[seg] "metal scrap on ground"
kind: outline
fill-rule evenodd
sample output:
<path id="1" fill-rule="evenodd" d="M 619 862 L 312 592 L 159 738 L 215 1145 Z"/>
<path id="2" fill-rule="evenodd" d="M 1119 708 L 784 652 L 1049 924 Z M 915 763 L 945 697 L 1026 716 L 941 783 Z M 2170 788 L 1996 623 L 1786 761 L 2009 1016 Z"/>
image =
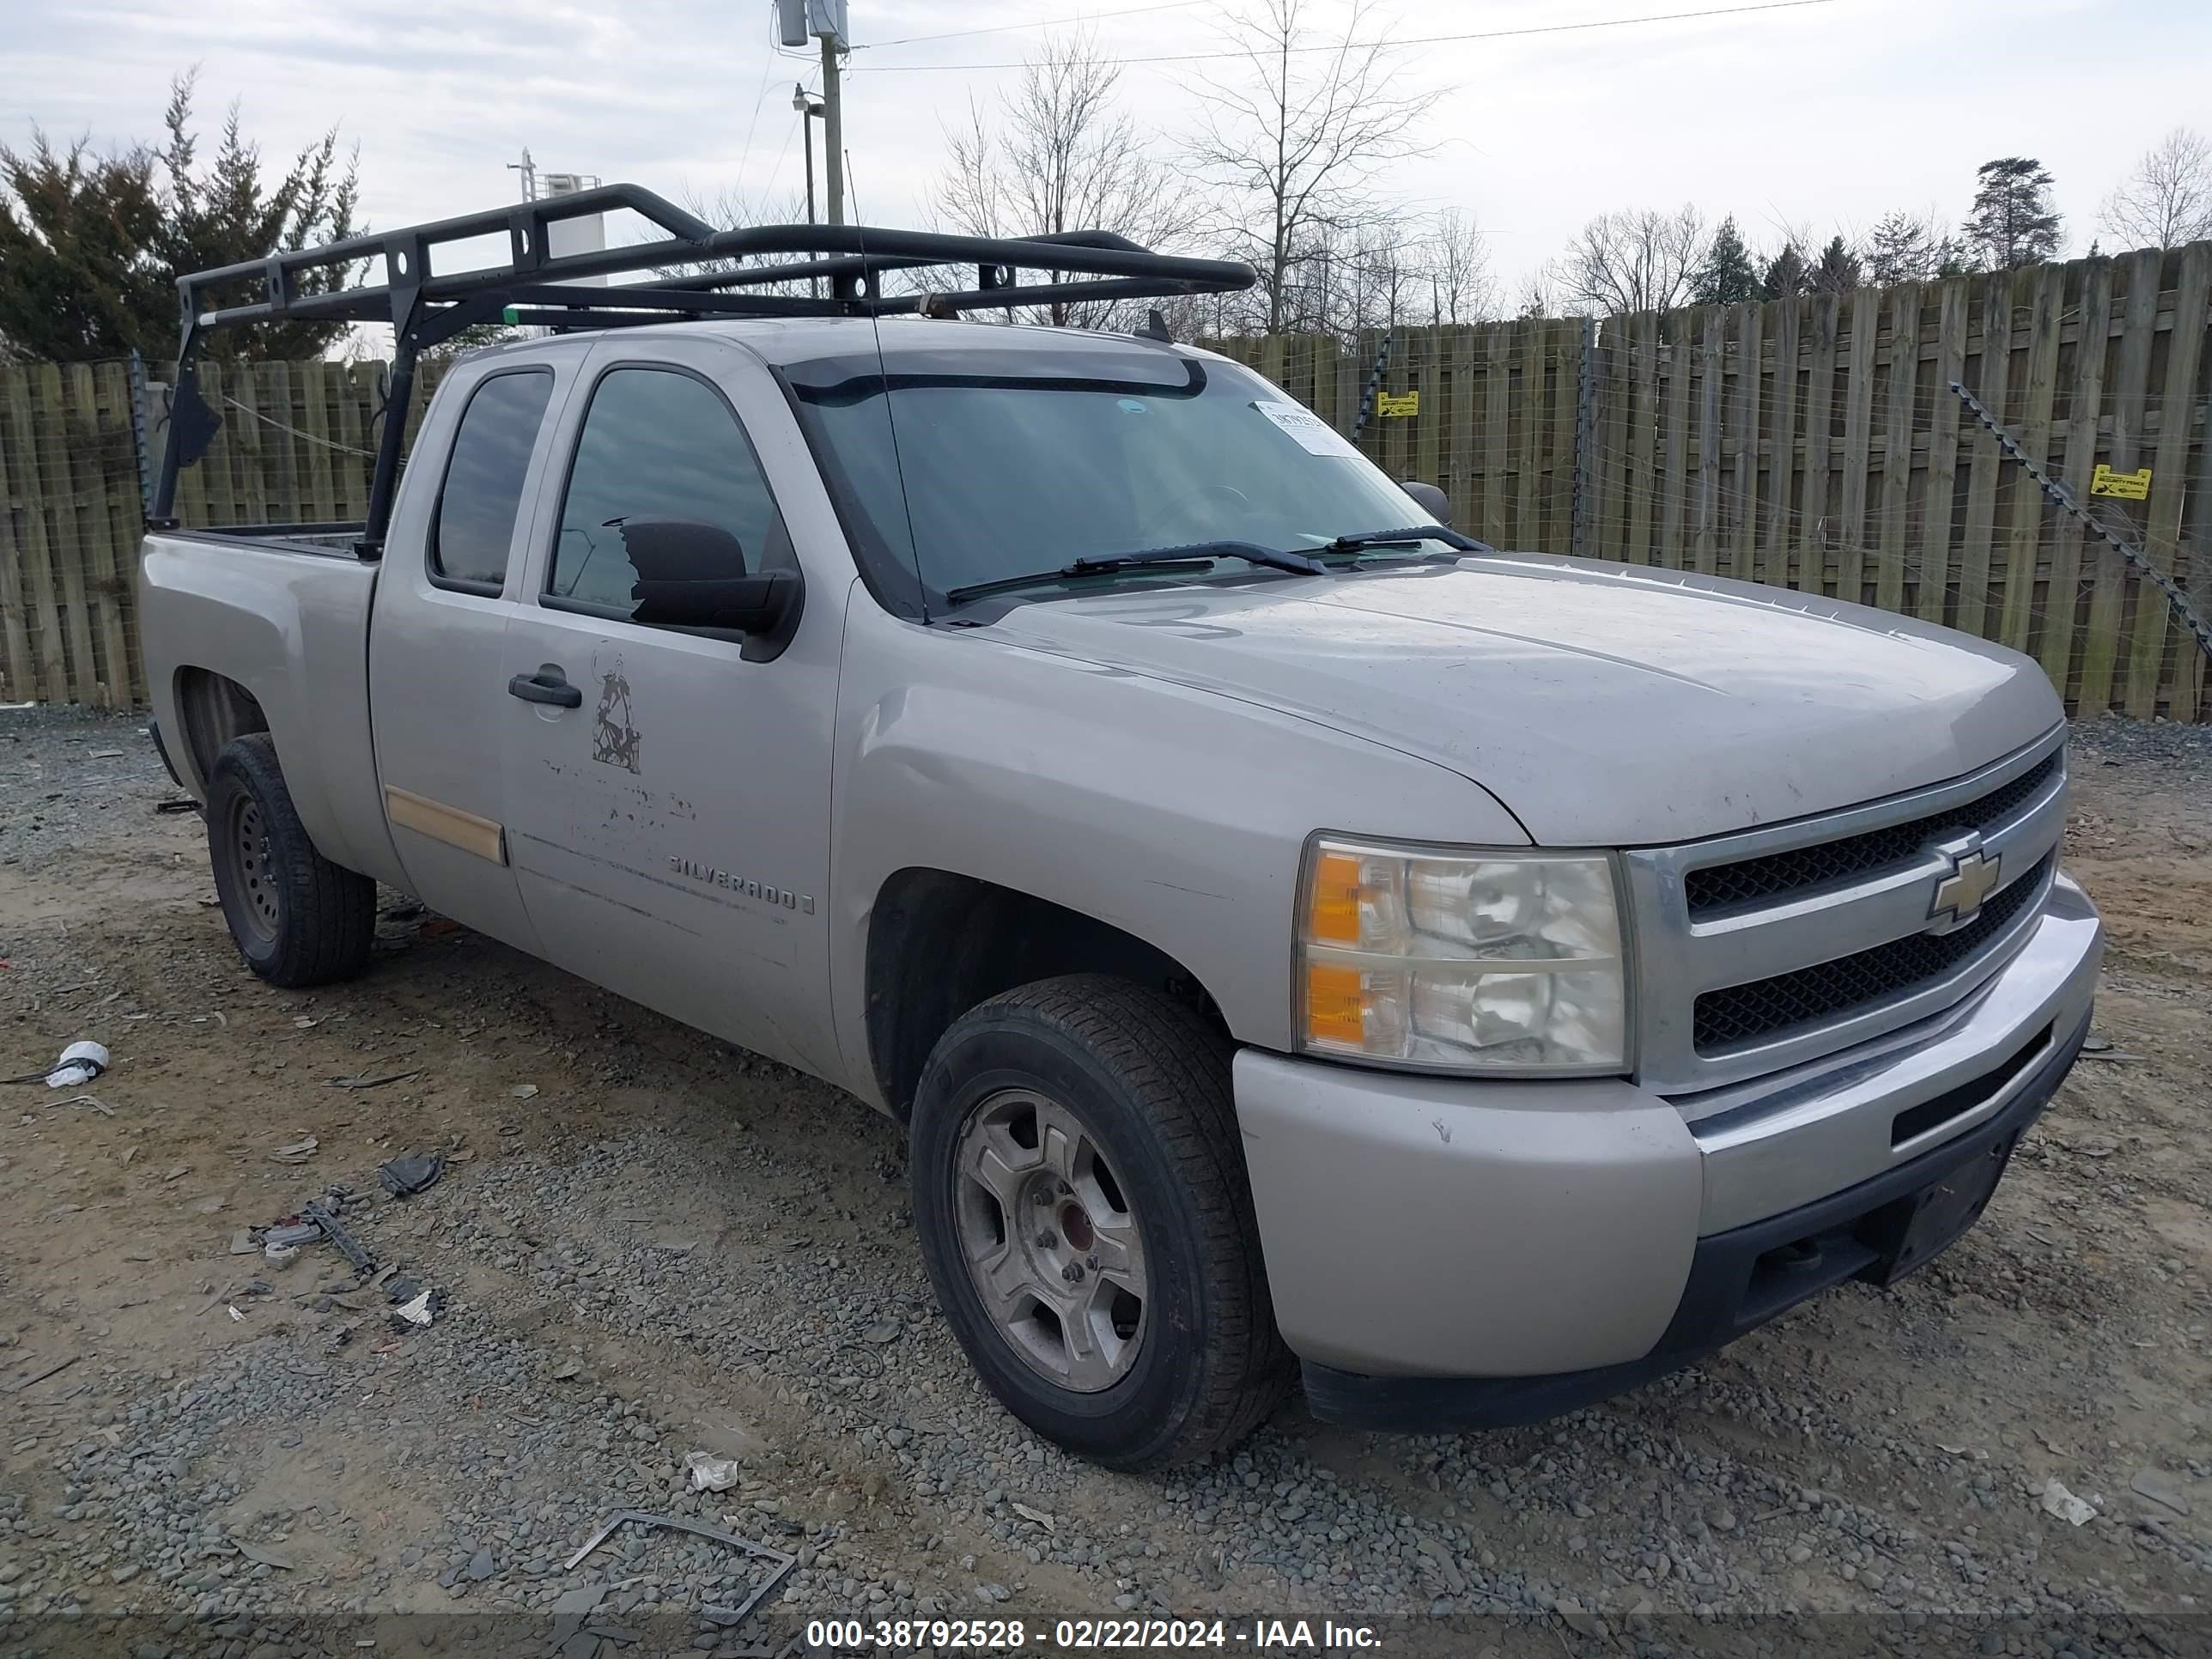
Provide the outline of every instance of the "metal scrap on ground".
<path id="1" fill-rule="evenodd" d="M 716 1541 L 774 1565 L 774 1572 L 736 1607 L 712 1609 L 714 1622 L 726 1631 L 743 1621 L 783 1580 L 797 1563 L 795 1556 L 696 1522 L 636 1510 L 622 1510 L 612 1513 L 563 1565 L 571 1571 L 623 1525 L 629 1523 L 686 1532 Z"/>

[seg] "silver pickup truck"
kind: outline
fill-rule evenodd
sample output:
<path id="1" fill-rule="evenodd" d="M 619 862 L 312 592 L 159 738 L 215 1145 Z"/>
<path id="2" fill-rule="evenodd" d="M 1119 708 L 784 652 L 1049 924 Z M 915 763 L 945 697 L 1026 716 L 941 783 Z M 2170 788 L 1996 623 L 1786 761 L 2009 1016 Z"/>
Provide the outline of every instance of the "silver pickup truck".
<path id="1" fill-rule="evenodd" d="M 193 332 L 275 315 L 391 316 L 405 357 L 446 330 L 499 311 L 549 332 L 465 357 L 436 386 L 402 477 L 390 428 L 367 525 L 199 532 L 167 519 L 176 473 L 212 431 L 186 360 L 141 597 L 159 740 L 205 815 L 222 911 L 248 966 L 280 986 L 325 983 L 368 965 L 378 883 L 659 1012 L 836 1085 L 907 1126 L 918 1241 L 947 1321 L 997 1397 L 1044 1436 L 1125 1468 L 1205 1456 L 1237 1442 L 1302 1382 L 1322 1419 L 1418 1431 L 1531 1421 L 1678 1368 L 1840 1280 L 1893 1281 L 1951 1243 L 1976 1218 L 2085 1036 L 2101 947 L 2098 914 L 2057 862 L 2067 800 L 2063 710 L 2037 665 L 2013 652 L 1855 605 L 1708 577 L 1491 550 L 1445 526 L 1435 490 L 1391 480 L 1278 389 L 1222 356 L 1166 338 L 975 320 L 968 313 L 1051 295 L 1185 294 L 1249 282 L 1243 266 L 1154 257 L 1109 237 L 1008 243 L 851 228 L 717 232 L 625 185 L 655 207 L 667 242 L 547 259 L 544 203 L 185 279 Z M 490 227 L 511 236 L 507 265 L 443 277 L 429 248 Z M 289 260 L 383 260 L 384 283 L 302 295 Z M 686 258 L 809 257 L 611 288 L 563 279 L 665 265 Z"/>

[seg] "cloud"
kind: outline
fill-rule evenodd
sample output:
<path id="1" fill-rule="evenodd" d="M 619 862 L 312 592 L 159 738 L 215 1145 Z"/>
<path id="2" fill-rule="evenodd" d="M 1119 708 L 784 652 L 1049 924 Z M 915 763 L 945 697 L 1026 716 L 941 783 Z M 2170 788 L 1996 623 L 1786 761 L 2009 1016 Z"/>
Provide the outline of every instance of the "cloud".
<path id="1" fill-rule="evenodd" d="M 1963 214 L 1978 162 L 1999 154 L 2036 154 L 2053 172 L 2078 245 L 2086 245 L 2096 203 L 2156 136 L 2202 106 L 2201 67 L 2212 55 L 2212 9 L 2175 0 L 1842 0 L 1796 11 L 1416 48 L 1401 67 L 1408 85 L 1443 88 L 1431 157 L 1402 168 L 1392 183 L 1411 204 L 1466 207 L 1489 229 L 1499 275 L 1510 285 L 1599 210 L 1693 201 L 1712 216 L 1734 211 L 1755 241 L 1785 222 L 1850 229 L 1899 205 Z M 367 213 L 389 225 L 481 209 L 514 197 L 513 163 L 526 145 L 541 167 L 632 179 L 670 195 L 736 190 L 787 200 L 802 186 L 791 82 L 817 73 L 805 54 L 783 55 L 774 46 L 767 0 L 649 0 L 613 7 L 499 0 L 363 0 L 340 9 L 221 0 L 185 7 L 0 0 L 9 14 L 0 67 L 0 140 L 20 145 L 33 125 L 112 143 L 155 136 L 171 75 L 198 64 L 204 119 L 240 100 L 247 131 L 272 152 L 300 149 L 333 122 L 360 147 Z M 941 123 L 1012 83 L 1012 74 L 956 66 L 1018 59 L 1038 34 L 1007 32 L 856 52 L 848 83 L 847 137 L 858 205 L 874 221 L 919 222 L 943 154 Z M 1404 37 L 1683 9 L 1686 0 L 1551 0 L 1540 9 L 1504 0 L 1401 0 L 1394 27 Z M 1010 0 L 985 8 L 945 0 L 852 0 L 854 29 L 863 42 L 1068 15 L 1081 0 Z M 1108 51 L 1133 57 L 1218 50 L 1219 6 L 1202 1 L 1095 22 Z M 1132 111 L 1166 143 L 1194 123 L 1194 68 L 1132 64 L 1122 84 Z M 880 73 L 890 64 L 932 65 L 923 73 Z"/>

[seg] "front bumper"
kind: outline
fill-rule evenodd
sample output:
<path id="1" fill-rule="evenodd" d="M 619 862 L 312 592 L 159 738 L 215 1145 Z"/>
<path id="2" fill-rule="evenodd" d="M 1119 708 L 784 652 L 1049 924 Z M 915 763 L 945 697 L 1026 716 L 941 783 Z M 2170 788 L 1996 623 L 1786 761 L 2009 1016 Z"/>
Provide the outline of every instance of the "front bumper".
<path id="1" fill-rule="evenodd" d="M 1623 1080 L 1474 1082 L 1366 1072 L 1244 1050 L 1235 1063 L 1237 1104 L 1279 1326 L 1304 1364 L 1309 1404 L 1322 1419 L 1369 1427 L 1431 1430 L 1534 1420 L 1613 1393 L 1689 1362 L 1843 1279 L 1893 1274 L 1900 1224 L 1920 1195 L 1978 1158 L 2004 1155 L 2049 1101 L 2086 1036 L 2102 941 L 2096 913 L 2079 888 L 2061 877 L 2036 931 L 2006 965 L 1954 1009 L 1881 1042 L 1696 1103 L 1663 1099 Z"/>

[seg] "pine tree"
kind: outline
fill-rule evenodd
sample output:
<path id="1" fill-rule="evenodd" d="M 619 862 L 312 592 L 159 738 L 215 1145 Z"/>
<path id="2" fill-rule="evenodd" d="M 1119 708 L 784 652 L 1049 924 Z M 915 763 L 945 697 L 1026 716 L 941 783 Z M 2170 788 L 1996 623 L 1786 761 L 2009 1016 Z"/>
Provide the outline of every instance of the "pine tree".
<path id="1" fill-rule="evenodd" d="M 1849 248 L 1841 234 L 1837 234 L 1823 250 L 1819 259 L 1808 274 L 1807 285 L 1812 292 L 1840 294 L 1849 292 L 1862 285 L 1863 271 L 1859 257 Z"/>
<path id="2" fill-rule="evenodd" d="M 1804 259 L 1793 243 L 1785 242 L 1783 247 L 1768 263 L 1759 285 L 1758 297 L 1771 300 L 1794 297 L 1806 291 L 1809 285 L 1808 271 Z"/>
<path id="3" fill-rule="evenodd" d="M 1955 237 L 1939 234 L 1932 219 L 1900 211 L 1886 215 L 1867 236 L 1861 251 L 1866 285 L 1887 288 L 1909 282 L 1924 283 L 1966 273 L 1966 249 Z"/>
<path id="4" fill-rule="evenodd" d="M 159 157 L 168 180 L 164 221 L 156 251 L 173 272 L 204 270 L 344 239 L 356 233 L 355 215 L 358 197 L 357 155 L 340 159 L 335 127 L 295 157 L 281 176 L 265 179 L 258 146 L 244 138 L 238 104 L 228 109 L 213 161 L 203 168 L 198 162 L 198 139 L 191 131 L 195 70 L 176 77 L 164 120 L 167 140 Z M 210 336 L 204 343 L 211 350 L 267 358 L 313 358 L 346 329 L 343 323 L 296 321 L 258 325 Z M 302 295 L 329 291 L 344 284 L 345 269 L 328 267 L 295 276 L 295 290 Z M 258 284 L 246 284 L 236 296 L 220 296 L 220 303 L 258 297 Z"/>
<path id="5" fill-rule="evenodd" d="M 0 356 L 78 362 L 138 352 L 155 364 L 174 357 L 179 343 L 177 273 L 256 260 L 275 252 L 321 244 L 352 234 L 358 186 L 354 161 L 339 154 L 335 129 L 293 159 L 281 173 L 263 167 L 258 147 L 246 139 L 236 106 L 228 112 L 215 156 L 203 167 L 191 127 L 192 76 L 178 76 L 164 119 L 168 139 L 160 150 L 137 146 L 101 157 L 82 142 L 58 151 L 34 127 L 33 148 L 22 154 L 0 146 Z M 345 331 L 344 323 L 301 321 L 225 331 L 207 337 L 209 349 L 257 357 L 313 357 Z M 347 273 L 331 269 L 300 276 L 295 291 L 316 294 L 338 285 Z M 258 282 L 248 282 L 216 303 L 259 297 Z"/>
<path id="6" fill-rule="evenodd" d="M 1972 212 L 1962 231 L 1966 247 L 1980 269 L 2009 270 L 2048 261 L 2059 251 L 2063 219 L 2051 202 L 2052 176 L 2033 157 L 2012 156 L 1994 159 L 1978 168 L 1978 184 Z"/>
<path id="7" fill-rule="evenodd" d="M 1732 215 L 1722 221 L 1691 279 L 1691 298 L 1693 304 L 1734 304 L 1762 297 L 1759 278 L 1749 251 L 1741 235 Z"/>
<path id="8" fill-rule="evenodd" d="M 143 149 L 94 156 L 82 140 L 59 152 L 36 130 L 27 154 L 0 147 L 0 358 L 78 361 L 124 356 L 173 336 L 177 305 L 172 279 L 148 250 L 158 233 L 160 216 L 150 156 Z"/>

